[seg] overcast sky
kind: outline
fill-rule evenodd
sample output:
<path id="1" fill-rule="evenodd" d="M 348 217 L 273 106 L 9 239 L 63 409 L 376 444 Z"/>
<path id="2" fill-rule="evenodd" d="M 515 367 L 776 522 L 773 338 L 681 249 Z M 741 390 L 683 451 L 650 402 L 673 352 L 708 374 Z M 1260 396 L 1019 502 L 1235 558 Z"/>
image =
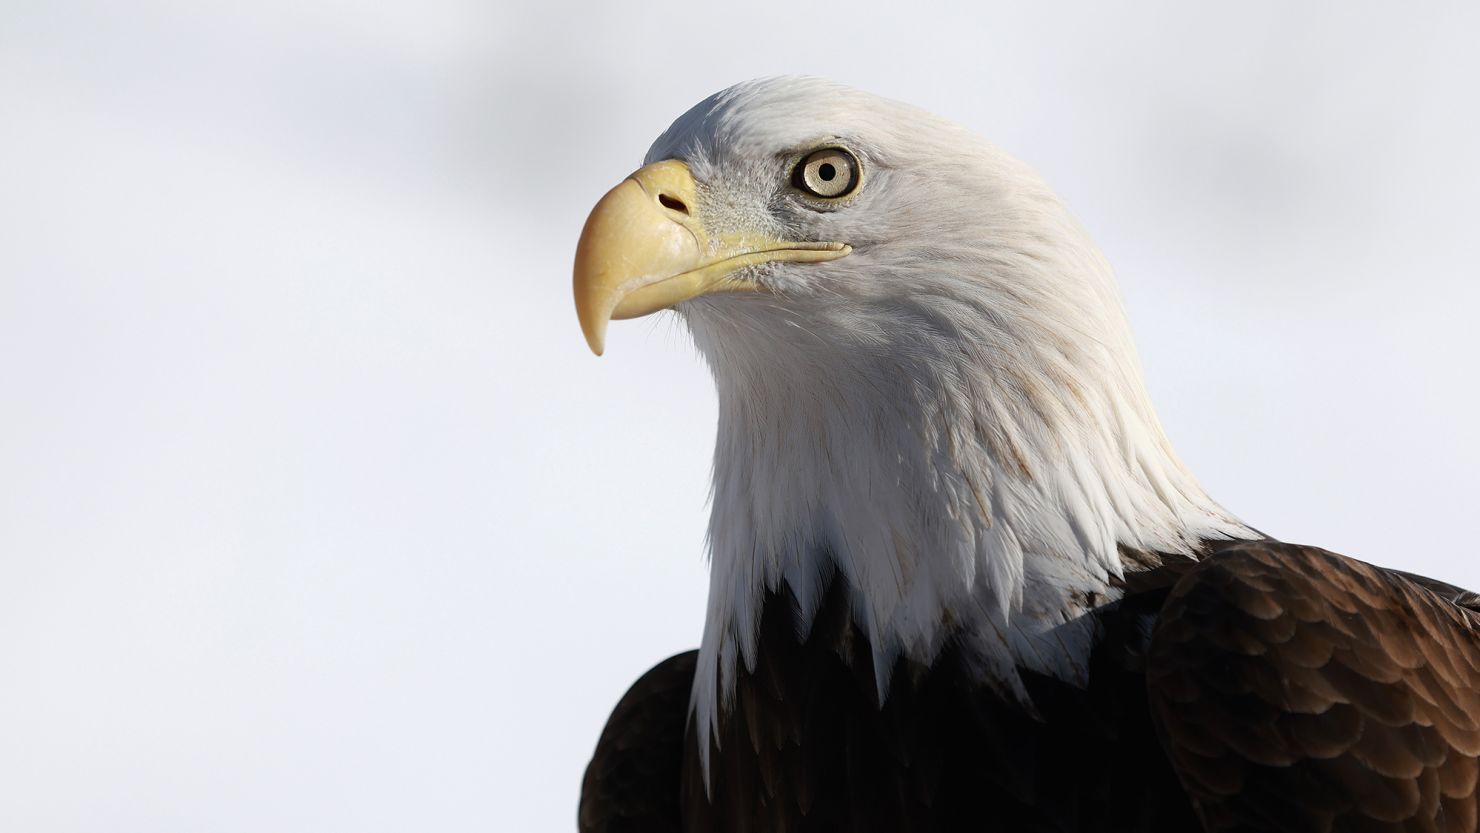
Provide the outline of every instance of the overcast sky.
<path id="1" fill-rule="evenodd" d="M 1472 526 L 1480 504 L 1477 376 L 1480 5 L 1248 2 L 1236 4 L 874 3 L 481 3 L 456 0 L 0 3 L 0 830 L 45 831 L 572 831 L 581 772 L 611 705 L 643 669 L 699 640 L 705 584 L 702 539 L 715 410 L 710 380 L 671 317 L 614 324 L 606 358 L 587 353 L 570 304 L 569 268 L 579 227 L 596 198 L 639 164 L 649 142 L 692 103 L 740 79 L 796 71 L 824 75 L 954 117 L 1034 164 L 1077 212 L 1117 266 L 1159 411 L 1182 455 L 1224 505 L 1270 534 L 1480 587 Z"/>

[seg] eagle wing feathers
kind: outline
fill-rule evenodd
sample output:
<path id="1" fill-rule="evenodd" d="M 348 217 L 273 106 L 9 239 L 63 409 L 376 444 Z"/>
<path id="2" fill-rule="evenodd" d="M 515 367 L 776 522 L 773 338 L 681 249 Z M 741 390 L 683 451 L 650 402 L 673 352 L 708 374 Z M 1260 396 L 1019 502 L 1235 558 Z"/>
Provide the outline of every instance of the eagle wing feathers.
<path id="1" fill-rule="evenodd" d="M 680 784 L 684 756 L 688 706 L 698 651 L 688 651 L 664 660 L 638 679 L 621 699 L 609 719 L 585 773 L 578 815 L 578 828 L 581 833 L 681 833 Z"/>
<path id="2" fill-rule="evenodd" d="M 1474 833 L 1477 818 L 1477 765 L 1480 755 L 1480 614 L 1469 607 L 1474 596 L 1442 583 L 1388 571 L 1316 548 L 1262 541 L 1234 544 L 1190 571 L 1171 592 L 1153 637 L 1146 675 L 1151 707 L 1172 763 L 1210 831 L 1419 831 Z"/>

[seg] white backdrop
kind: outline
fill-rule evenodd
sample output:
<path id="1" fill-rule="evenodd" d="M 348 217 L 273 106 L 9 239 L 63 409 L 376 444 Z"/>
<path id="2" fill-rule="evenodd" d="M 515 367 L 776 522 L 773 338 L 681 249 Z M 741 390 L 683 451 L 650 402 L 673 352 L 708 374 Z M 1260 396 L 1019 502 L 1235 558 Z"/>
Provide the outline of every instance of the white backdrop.
<path id="1" fill-rule="evenodd" d="M 0 4 L 0 829 L 20 831 L 572 831 L 580 775 L 609 708 L 641 670 L 698 640 L 704 592 L 702 537 L 714 409 L 708 377 L 672 319 L 614 324 L 607 358 L 587 354 L 569 302 L 569 263 L 583 216 L 673 118 L 708 93 L 750 76 L 808 71 L 916 103 L 971 125 L 1037 166 L 1094 232 L 1120 273 L 1155 399 L 1177 447 L 1213 494 L 1251 523 L 1279 536 L 1480 587 L 1472 530 L 1480 500 L 1476 381 L 1480 188 L 1479 5 L 1247 2 L 1216 11 L 1183 2 L 1088 4 L 778 3 L 749 7 L 687 3 L 491 4 L 451 0 Z"/>

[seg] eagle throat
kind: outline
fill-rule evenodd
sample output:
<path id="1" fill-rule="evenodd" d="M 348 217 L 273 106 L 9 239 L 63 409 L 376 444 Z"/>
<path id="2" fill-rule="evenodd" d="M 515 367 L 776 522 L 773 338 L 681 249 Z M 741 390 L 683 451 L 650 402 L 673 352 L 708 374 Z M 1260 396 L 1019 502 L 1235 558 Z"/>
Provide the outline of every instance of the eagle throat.
<path id="1" fill-rule="evenodd" d="M 1171 449 L 1144 391 L 1126 327 L 1114 328 L 1077 355 L 1041 331 L 1041 322 L 1012 323 L 988 308 L 992 295 L 924 299 L 879 309 L 822 298 L 728 297 L 690 301 L 680 308 L 717 381 L 719 415 L 710 527 L 711 586 L 691 707 L 711 737 L 732 695 L 738 664 L 754 669 L 763 599 L 783 588 L 796 600 L 798 627 L 805 632 L 830 581 L 840 583 L 872 653 L 878 699 L 884 701 L 898 657 L 928 665 L 949 639 L 981 682 L 1026 703 L 1019 667 L 1082 686 L 1096 635 L 1091 609 L 1118 598 L 1127 564 L 1121 551 L 1192 555 L 1201 541 L 1259 537 L 1209 498 Z M 1119 349 L 1102 349 L 1110 333 L 1125 339 Z M 858 333 L 889 334 L 865 341 Z"/>

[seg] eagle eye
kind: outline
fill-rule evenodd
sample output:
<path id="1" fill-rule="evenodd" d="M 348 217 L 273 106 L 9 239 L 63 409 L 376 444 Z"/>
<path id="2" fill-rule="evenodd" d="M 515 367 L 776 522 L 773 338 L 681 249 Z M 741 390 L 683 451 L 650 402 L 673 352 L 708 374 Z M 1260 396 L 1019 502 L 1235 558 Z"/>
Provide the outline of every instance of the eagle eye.
<path id="1" fill-rule="evenodd" d="M 835 199 L 849 195 L 856 189 L 859 181 L 859 166 L 855 157 L 847 150 L 835 146 L 814 151 L 803 158 L 794 169 L 792 179 L 794 186 L 810 195 L 826 199 Z"/>

